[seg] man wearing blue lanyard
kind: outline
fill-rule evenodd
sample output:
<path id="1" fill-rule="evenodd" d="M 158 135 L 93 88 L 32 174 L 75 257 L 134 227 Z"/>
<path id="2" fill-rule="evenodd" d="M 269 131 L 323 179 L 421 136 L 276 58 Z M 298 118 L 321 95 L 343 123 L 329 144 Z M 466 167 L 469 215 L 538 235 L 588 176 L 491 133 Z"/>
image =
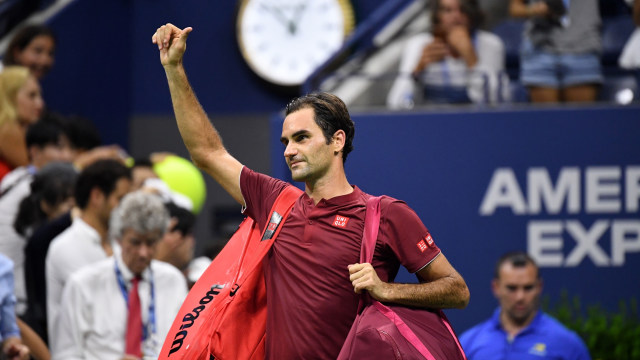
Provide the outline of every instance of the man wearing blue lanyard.
<path id="1" fill-rule="evenodd" d="M 109 228 L 111 238 L 119 242 L 121 251 L 115 251 L 113 256 L 89 267 L 85 267 L 73 274 L 65 286 L 62 298 L 60 317 L 55 330 L 57 334 L 55 343 L 51 343 L 52 359 L 121 359 L 126 360 L 143 359 L 156 359 L 169 328 L 187 293 L 186 281 L 181 272 L 170 264 L 152 260 L 158 240 L 162 238 L 169 224 L 169 214 L 159 196 L 145 192 L 138 191 L 126 195 L 111 217 Z"/>

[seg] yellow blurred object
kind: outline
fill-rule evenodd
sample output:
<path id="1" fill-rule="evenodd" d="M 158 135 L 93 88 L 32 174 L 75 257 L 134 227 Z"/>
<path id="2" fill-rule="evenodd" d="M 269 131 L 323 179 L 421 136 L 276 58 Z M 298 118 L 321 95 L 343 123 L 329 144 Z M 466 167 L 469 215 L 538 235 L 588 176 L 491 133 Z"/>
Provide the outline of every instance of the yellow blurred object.
<path id="1" fill-rule="evenodd" d="M 198 214 L 201 210 L 206 198 L 206 188 L 204 178 L 200 170 L 189 161 L 181 157 L 174 155 L 169 155 L 160 161 L 153 163 L 153 170 L 157 173 L 158 177 L 166 183 L 172 191 L 182 194 L 189 198 L 193 204 L 193 213 Z"/>

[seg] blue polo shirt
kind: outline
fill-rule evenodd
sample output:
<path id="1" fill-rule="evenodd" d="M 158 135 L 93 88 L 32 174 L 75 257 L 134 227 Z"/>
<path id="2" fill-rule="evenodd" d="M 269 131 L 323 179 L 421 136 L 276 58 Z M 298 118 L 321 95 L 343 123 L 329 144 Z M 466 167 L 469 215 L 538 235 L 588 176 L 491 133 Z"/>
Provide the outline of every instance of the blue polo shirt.
<path id="1" fill-rule="evenodd" d="M 507 333 L 503 330 L 499 320 L 501 308 L 498 308 L 490 319 L 464 332 L 459 339 L 462 346 L 469 360 L 540 360 L 544 359 L 565 360 L 591 360 L 590 355 L 582 339 L 575 333 L 565 327 L 554 318 L 539 310 L 530 325 L 515 336 L 510 343 L 507 337 Z"/>

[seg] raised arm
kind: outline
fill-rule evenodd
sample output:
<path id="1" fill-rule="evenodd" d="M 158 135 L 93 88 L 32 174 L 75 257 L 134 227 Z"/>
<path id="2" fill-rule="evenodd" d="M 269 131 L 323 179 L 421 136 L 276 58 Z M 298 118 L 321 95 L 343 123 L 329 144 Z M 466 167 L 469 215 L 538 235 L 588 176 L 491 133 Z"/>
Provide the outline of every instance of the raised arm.
<path id="1" fill-rule="evenodd" d="M 464 280 L 448 261 L 443 254 L 439 254 L 431 263 L 417 273 L 423 282 L 419 284 L 410 284 L 388 283 L 381 281 L 370 263 L 349 265 L 350 279 L 357 294 L 366 289 L 372 297 L 378 301 L 398 303 L 404 305 L 438 309 L 451 308 L 463 308 L 467 306 L 470 296 L 468 288 Z"/>
<path id="2" fill-rule="evenodd" d="M 228 153 L 223 144 L 220 136 L 211 123 L 199 102 L 189 82 L 182 62 L 185 51 L 188 34 L 193 30 L 190 26 L 182 30 L 171 24 L 167 24 L 158 28 L 152 38 L 152 42 L 158 46 L 161 61 L 166 73 L 177 123 L 182 139 L 190 154 L 194 164 L 209 174 L 238 202 L 244 206 L 244 201 L 241 193 L 239 181 L 242 164 Z"/>

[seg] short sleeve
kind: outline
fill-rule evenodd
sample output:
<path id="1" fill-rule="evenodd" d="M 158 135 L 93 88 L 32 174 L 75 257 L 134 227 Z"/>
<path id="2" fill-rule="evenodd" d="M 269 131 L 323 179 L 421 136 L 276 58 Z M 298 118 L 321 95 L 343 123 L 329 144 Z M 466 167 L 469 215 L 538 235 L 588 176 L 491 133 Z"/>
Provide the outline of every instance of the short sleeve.
<path id="1" fill-rule="evenodd" d="M 253 171 L 245 166 L 242 170 L 240 178 L 240 184 L 242 195 L 244 199 L 246 207 L 244 211 L 245 214 L 256 221 L 261 228 L 264 227 L 271 208 L 280 193 L 288 184 L 281 180 Z"/>
<path id="2" fill-rule="evenodd" d="M 411 273 L 415 273 L 431 262 L 440 252 L 440 250 L 427 229 L 418 216 L 405 202 L 389 198 L 384 198 L 382 204 L 379 240 L 392 251 L 403 266 L 407 268 Z"/>

